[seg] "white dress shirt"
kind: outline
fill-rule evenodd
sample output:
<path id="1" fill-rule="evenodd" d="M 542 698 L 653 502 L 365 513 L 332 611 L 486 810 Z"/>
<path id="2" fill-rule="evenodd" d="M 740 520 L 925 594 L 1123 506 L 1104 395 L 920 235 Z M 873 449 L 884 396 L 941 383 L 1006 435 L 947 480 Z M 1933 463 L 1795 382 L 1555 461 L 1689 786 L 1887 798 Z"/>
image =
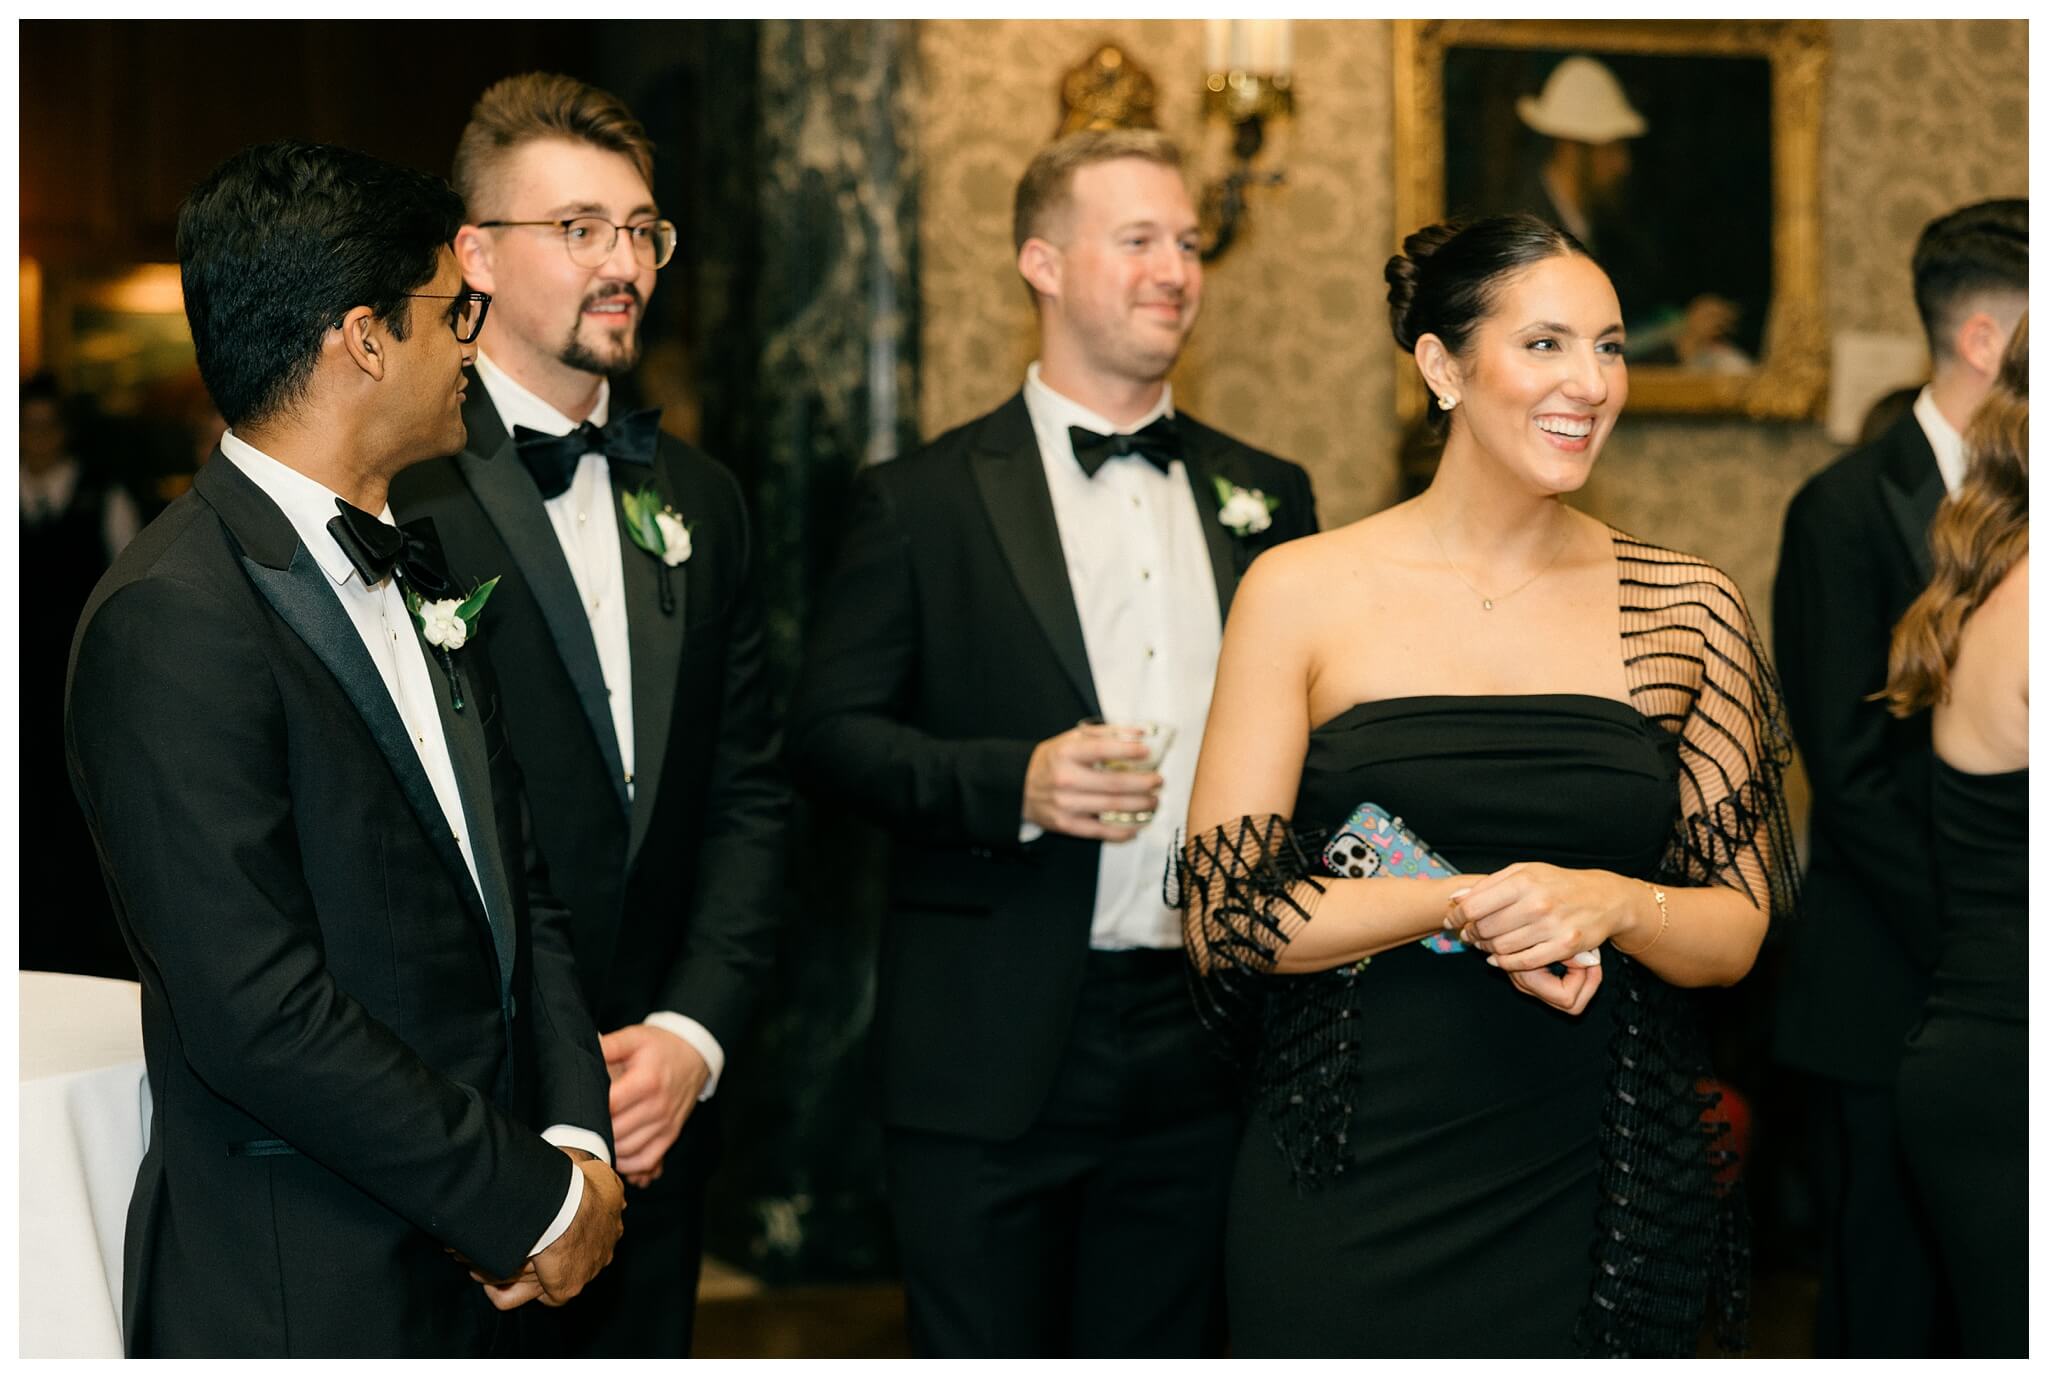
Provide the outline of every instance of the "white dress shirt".
<path id="1" fill-rule="evenodd" d="M 1946 492 L 1952 496 L 1958 491 L 1966 471 L 1967 461 L 1963 436 L 1940 411 L 1933 399 L 1931 386 L 1923 386 L 1914 403 L 1912 410 L 1932 449 Z"/>
<path id="2" fill-rule="evenodd" d="M 1130 433 L 1173 411 L 1170 384 L 1152 410 L 1128 426 L 1116 425 L 1045 385 L 1034 362 L 1022 390 L 1037 439 L 1101 714 L 1107 722 L 1158 721 L 1176 729 L 1160 768 L 1164 781 L 1154 819 L 1130 841 L 1102 845 L 1090 939 L 1093 949 L 1178 948 L 1182 943 L 1178 912 L 1162 901 L 1162 882 L 1176 831 L 1184 825 L 1222 638 L 1219 605 L 1200 512 L 1182 460 L 1173 460 L 1166 474 L 1138 454 L 1109 458 L 1091 479 L 1074 457 L 1068 426 L 1080 426 L 1100 434 Z M 1027 822 L 1019 836 L 1028 843 L 1041 831 Z"/>
<path id="3" fill-rule="evenodd" d="M 607 456 L 592 450 L 582 456 L 568 489 L 543 503 L 579 595 L 597 651 L 629 800 L 634 792 L 635 752 L 629 624 L 626 612 L 620 532 Z M 551 435 L 567 435 L 579 425 L 515 380 L 479 350 L 475 370 L 509 437 L 515 425 Z M 699 1100 L 708 1100 L 717 1089 L 725 1060 L 720 1043 L 701 1022 L 675 1011 L 654 1011 L 642 1021 L 685 1040 L 702 1056 L 711 1072 Z M 599 427 L 608 423 L 609 382 L 601 381 L 596 403 L 587 419 Z"/>
<path id="4" fill-rule="evenodd" d="M 221 453 L 281 509 L 303 545 L 330 582 L 376 668 L 408 734 L 481 899 L 482 893 L 454 770 L 430 675 L 439 671 L 430 666 L 394 577 L 373 588 L 366 585 L 326 525 L 338 515 L 337 494 L 316 480 L 259 451 L 228 430 L 221 438 Z M 600 1132 L 557 1124 L 543 1131 L 541 1136 L 557 1146 L 581 1148 L 608 1162 L 610 1157 Z M 529 1254 L 539 1253 L 566 1231 L 582 1198 L 584 1175 L 576 1169 L 560 1212 Z M 378 516 L 391 522 L 388 504 Z"/>

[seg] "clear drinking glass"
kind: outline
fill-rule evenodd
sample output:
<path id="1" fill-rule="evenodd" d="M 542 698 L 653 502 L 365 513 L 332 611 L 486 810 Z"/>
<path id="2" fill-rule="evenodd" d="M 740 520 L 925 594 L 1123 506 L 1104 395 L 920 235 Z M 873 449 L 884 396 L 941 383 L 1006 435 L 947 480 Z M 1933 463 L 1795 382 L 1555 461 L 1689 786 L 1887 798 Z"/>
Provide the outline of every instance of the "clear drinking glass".
<path id="1" fill-rule="evenodd" d="M 1098 716 L 1082 719 L 1079 726 L 1094 732 L 1144 744 L 1148 750 L 1143 757 L 1107 760 L 1096 763 L 1096 769 L 1129 773 L 1157 771 L 1175 736 L 1176 729 L 1172 725 L 1152 721 L 1108 722 Z M 1134 826 L 1149 823 L 1155 815 L 1149 810 L 1135 812 L 1112 810 L 1098 815 L 1099 821 L 1124 826 Z"/>

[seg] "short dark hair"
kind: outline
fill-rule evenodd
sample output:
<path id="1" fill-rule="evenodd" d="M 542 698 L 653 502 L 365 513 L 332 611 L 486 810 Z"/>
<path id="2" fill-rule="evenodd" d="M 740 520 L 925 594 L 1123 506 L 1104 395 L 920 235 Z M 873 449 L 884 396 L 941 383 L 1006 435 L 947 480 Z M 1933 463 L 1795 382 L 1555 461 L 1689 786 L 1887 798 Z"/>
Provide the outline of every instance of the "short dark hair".
<path id="1" fill-rule="evenodd" d="M 1983 201 L 1962 207 L 1930 222 L 1919 236 L 1912 259 L 1914 298 L 1934 356 L 1947 357 L 1958 311 L 1973 297 L 1986 292 L 2026 293 L 2028 286 L 2028 201 L 2022 197 Z"/>
<path id="2" fill-rule="evenodd" d="M 486 89 L 476 103 L 458 141 L 450 177 L 474 217 L 481 217 L 495 188 L 490 185 L 492 174 L 508 155 L 527 143 L 550 138 L 580 142 L 627 157 L 651 189 L 653 181 L 653 143 L 626 105 L 614 94 L 564 75 L 535 72 L 504 78 Z M 504 213 L 502 207 L 491 207 L 493 213 Z"/>
<path id="3" fill-rule="evenodd" d="M 193 190 L 179 212 L 177 238 L 185 307 L 201 375 L 221 415 L 232 427 L 267 419 L 302 399 L 328 328 L 351 309 L 366 305 L 401 340 L 410 320 L 408 293 L 431 281 L 439 266 L 439 253 L 463 223 L 461 203 L 446 181 L 345 148 L 282 140 L 245 149 L 226 160 Z"/>
<path id="4" fill-rule="evenodd" d="M 1453 355 L 1462 355 L 1476 326 L 1491 312 L 1505 280 L 1536 263 L 1560 255 L 1592 256 L 1571 233 L 1531 215 L 1519 213 L 1432 224 L 1406 237 L 1402 252 L 1389 259 L 1385 268 L 1393 339 L 1404 352 L 1412 353 L 1421 336 L 1435 333 Z M 1429 407 L 1430 424 L 1440 430 L 1448 428 L 1449 414 Z"/>

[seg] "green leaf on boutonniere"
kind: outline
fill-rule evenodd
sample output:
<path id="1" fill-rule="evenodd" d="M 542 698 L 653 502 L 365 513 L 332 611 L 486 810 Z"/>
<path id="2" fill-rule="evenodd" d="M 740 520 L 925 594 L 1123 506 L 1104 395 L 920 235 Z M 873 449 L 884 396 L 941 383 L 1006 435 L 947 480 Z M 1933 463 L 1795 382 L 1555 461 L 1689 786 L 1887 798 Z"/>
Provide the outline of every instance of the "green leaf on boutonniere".
<path id="1" fill-rule="evenodd" d="M 471 635 L 475 634 L 477 622 L 483 609 L 501 576 L 495 576 L 475 590 L 457 606 L 456 615 L 461 618 Z"/>
<path id="2" fill-rule="evenodd" d="M 650 484 L 637 491 L 624 491 L 619 496 L 628 536 L 642 549 L 659 557 L 663 547 L 655 516 L 659 509 L 659 499 Z"/>

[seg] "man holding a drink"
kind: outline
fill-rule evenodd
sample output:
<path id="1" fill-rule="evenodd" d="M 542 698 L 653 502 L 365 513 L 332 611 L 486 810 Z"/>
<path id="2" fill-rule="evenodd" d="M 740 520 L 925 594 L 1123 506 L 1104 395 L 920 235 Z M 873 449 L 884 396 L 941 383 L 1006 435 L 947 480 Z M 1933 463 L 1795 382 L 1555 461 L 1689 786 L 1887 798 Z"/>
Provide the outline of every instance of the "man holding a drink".
<path id="1" fill-rule="evenodd" d="M 1316 529 L 1313 498 L 1303 471 L 1176 413 L 1167 377 L 1196 318 L 1203 284 L 1195 214 L 1174 145 L 1152 130 L 1073 134 L 1038 154 L 1016 191 L 1017 265 L 1038 310 L 1042 348 L 1020 391 L 996 410 L 859 477 L 837 568 L 823 586 L 789 717 L 789 756 L 803 779 L 886 826 L 893 842 L 876 1017 L 891 1205 L 917 1351 L 956 1356 L 1215 1354 L 1220 1346 L 1222 1205 L 1237 1134 L 1236 1093 L 1206 1042 L 1187 992 L 1177 912 L 1162 901 L 1162 879 L 1187 807 L 1226 612 L 1242 572 L 1261 550 Z"/>

